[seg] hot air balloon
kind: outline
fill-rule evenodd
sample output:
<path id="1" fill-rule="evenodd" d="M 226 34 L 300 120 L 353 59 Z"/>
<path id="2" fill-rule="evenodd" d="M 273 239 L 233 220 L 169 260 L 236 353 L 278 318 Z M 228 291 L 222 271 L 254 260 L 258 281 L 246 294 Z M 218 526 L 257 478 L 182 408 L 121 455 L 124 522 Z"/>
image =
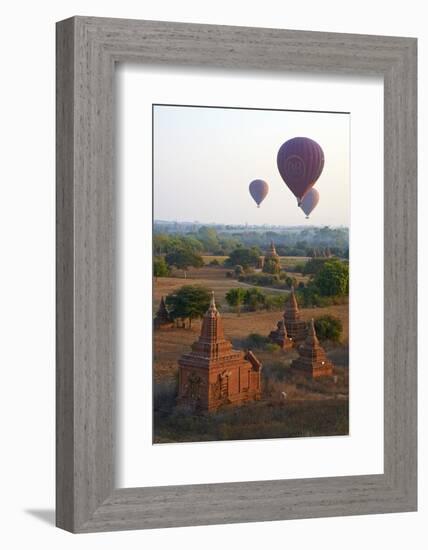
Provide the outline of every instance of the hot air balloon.
<path id="1" fill-rule="evenodd" d="M 324 154 L 322 148 L 312 139 L 305 137 L 295 137 L 283 143 L 278 152 L 277 159 L 277 164 L 281 177 L 292 192 L 297 197 L 299 206 L 303 197 L 315 183 L 321 174 L 324 164 Z"/>
<path id="2" fill-rule="evenodd" d="M 249 191 L 252 197 L 257 204 L 257 207 L 259 207 L 261 203 L 265 198 L 268 194 L 269 188 L 268 184 L 264 180 L 256 179 L 251 182 L 249 186 Z"/>
<path id="3" fill-rule="evenodd" d="M 314 209 L 317 205 L 319 201 L 319 191 L 315 188 L 311 188 L 304 196 L 300 203 L 300 207 L 306 215 L 306 219 L 308 219 L 310 214 Z"/>

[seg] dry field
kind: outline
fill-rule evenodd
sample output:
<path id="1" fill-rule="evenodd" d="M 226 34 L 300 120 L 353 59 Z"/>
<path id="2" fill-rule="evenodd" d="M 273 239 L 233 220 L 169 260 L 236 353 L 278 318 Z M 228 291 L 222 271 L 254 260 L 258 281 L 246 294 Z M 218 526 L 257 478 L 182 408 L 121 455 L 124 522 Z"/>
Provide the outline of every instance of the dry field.
<path id="1" fill-rule="evenodd" d="M 280 258 L 280 262 L 282 267 L 293 267 L 298 264 L 305 264 L 310 258 L 311 257 L 299 256 L 281 256 Z"/>
<path id="2" fill-rule="evenodd" d="M 235 279 L 226 277 L 226 272 L 230 270 L 220 267 L 204 267 L 199 269 L 189 269 L 186 278 L 181 273 L 177 271 L 177 277 L 165 277 L 159 278 L 154 282 L 153 305 L 154 311 L 156 311 L 161 297 L 166 295 L 186 284 L 197 285 L 202 285 L 215 292 L 217 302 L 225 304 L 225 294 L 229 289 L 237 287 L 247 288 L 254 285 L 245 284 L 240 282 Z M 267 293 L 282 292 L 287 295 L 287 291 L 283 291 L 278 289 L 271 289 L 259 286 Z"/>

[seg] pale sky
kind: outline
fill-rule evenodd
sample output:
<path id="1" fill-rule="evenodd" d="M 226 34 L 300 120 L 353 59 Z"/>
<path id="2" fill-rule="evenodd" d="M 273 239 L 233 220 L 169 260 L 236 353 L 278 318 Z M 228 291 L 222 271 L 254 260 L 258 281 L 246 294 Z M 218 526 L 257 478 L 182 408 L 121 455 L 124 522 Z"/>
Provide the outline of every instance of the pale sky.
<path id="1" fill-rule="evenodd" d="M 173 106 L 154 106 L 154 218 L 158 220 L 235 224 L 280 225 L 349 225 L 349 150 L 349 114 L 208 108 Z M 308 137 L 318 142 L 324 151 L 325 161 L 323 172 L 315 185 L 320 194 L 320 202 L 307 221 L 297 204 L 297 200 L 281 178 L 276 165 L 277 152 L 282 143 L 296 136 Z M 247 188 L 253 179 L 264 179 L 269 185 L 269 193 L 258 209 Z"/>

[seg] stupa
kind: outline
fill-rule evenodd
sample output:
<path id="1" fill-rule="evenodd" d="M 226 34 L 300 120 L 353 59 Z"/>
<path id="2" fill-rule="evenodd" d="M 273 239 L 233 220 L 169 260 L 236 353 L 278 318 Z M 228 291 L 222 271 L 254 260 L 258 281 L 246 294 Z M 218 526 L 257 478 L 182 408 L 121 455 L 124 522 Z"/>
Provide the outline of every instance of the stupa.
<path id="1" fill-rule="evenodd" d="M 334 365 L 327 357 L 325 351 L 321 346 L 317 338 L 313 318 L 308 325 L 308 334 L 303 344 L 298 347 L 299 357 L 291 363 L 291 368 L 308 374 L 313 378 L 332 375 Z"/>
<path id="2" fill-rule="evenodd" d="M 174 325 L 170 315 L 166 307 L 165 301 L 162 295 L 158 310 L 154 319 L 154 326 L 155 330 L 166 328 L 170 328 Z"/>
<path id="3" fill-rule="evenodd" d="M 268 251 L 266 252 L 265 259 L 274 258 L 278 258 L 279 260 L 279 255 L 278 255 L 273 241 L 272 239 L 268 250 Z"/>
<path id="4" fill-rule="evenodd" d="M 269 336 L 269 340 L 273 343 L 279 346 L 284 350 L 289 349 L 293 347 L 293 342 L 291 338 L 289 338 L 287 332 L 285 324 L 284 319 L 281 319 L 277 324 L 277 329 L 270 332 Z"/>
<path id="5" fill-rule="evenodd" d="M 262 268 L 263 271 L 269 273 L 279 273 L 280 269 L 280 258 L 276 251 L 275 246 L 273 241 L 271 241 L 270 246 L 265 255 Z"/>
<path id="6" fill-rule="evenodd" d="M 307 337 L 307 326 L 305 321 L 301 320 L 300 314 L 294 290 L 294 287 L 291 287 L 290 297 L 286 303 L 283 318 L 288 336 L 292 339 L 295 344 L 302 342 Z"/>
<path id="7" fill-rule="evenodd" d="M 215 304 L 214 293 L 212 293 L 211 303 L 203 318 L 200 336 L 198 340 L 192 344 L 190 352 L 184 354 L 179 360 L 179 381 L 178 404 L 187 405 L 199 410 L 212 411 L 225 404 L 240 404 L 250 400 L 260 399 L 261 393 L 261 363 L 250 350 L 245 352 L 233 349 L 231 342 L 225 339 L 222 320 Z"/>

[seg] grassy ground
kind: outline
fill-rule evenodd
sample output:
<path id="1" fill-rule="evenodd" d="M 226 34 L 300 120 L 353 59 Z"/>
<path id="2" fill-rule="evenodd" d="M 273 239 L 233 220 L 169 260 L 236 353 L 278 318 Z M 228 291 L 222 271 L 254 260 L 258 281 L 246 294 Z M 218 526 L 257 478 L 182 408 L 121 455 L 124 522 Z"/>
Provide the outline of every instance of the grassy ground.
<path id="1" fill-rule="evenodd" d="M 336 380 L 330 378 L 311 380 L 290 370 L 288 362 L 278 360 L 263 367 L 263 396 L 261 401 L 246 404 L 239 407 L 225 407 L 214 413 L 191 414 L 175 408 L 176 378 L 165 380 L 155 385 L 154 414 L 154 443 L 197 441 L 228 440 L 343 435 L 348 435 L 348 370 L 344 367 L 336 367 Z"/>

